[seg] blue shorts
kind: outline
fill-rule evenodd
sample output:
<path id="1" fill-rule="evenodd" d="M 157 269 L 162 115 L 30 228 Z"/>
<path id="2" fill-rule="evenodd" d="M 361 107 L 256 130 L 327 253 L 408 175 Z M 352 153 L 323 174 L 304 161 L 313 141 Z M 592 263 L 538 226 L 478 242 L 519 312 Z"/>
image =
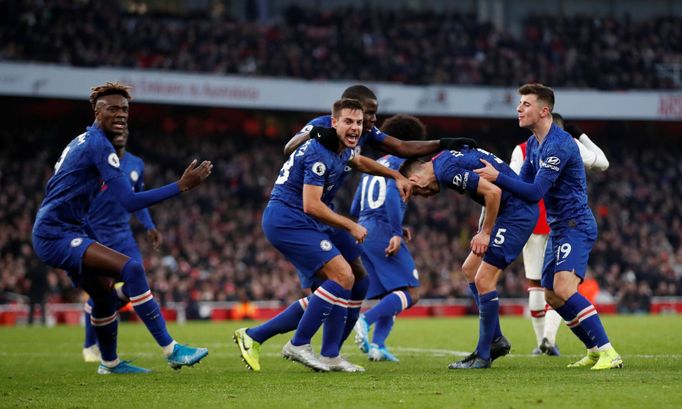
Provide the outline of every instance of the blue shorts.
<path id="1" fill-rule="evenodd" d="M 399 251 L 391 256 L 386 256 L 385 251 L 392 236 L 390 227 L 385 223 L 363 223 L 369 233 L 362 245 L 362 261 L 368 273 L 370 284 L 366 299 L 378 298 L 394 290 L 407 287 L 416 287 L 420 285 L 418 274 L 413 258 L 403 240 Z"/>
<path id="2" fill-rule="evenodd" d="M 94 233 L 95 235 L 90 237 L 96 237 L 101 244 L 127 256 L 141 264 L 143 264 L 141 252 L 130 228 L 126 228 L 125 230 L 105 231 L 100 230 Z"/>
<path id="3" fill-rule="evenodd" d="M 341 254 L 349 263 L 354 261 L 361 255 L 362 251 L 361 247 L 352 236 L 350 233 L 342 229 L 329 226 L 326 230 L 329 230 L 329 236 L 331 241 Z M 297 274 L 301 284 L 301 288 L 306 289 L 310 288 L 313 291 L 325 281 L 325 278 L 315 277 L 312 281 L 306 277 L 308 276 L 297 269 Z"/>
<path id="4" fill-rule="evenodd" d="M 325 225 L 320 223 L 308 216 L 300 210 L 281 204 L 270 202 L 264 211 L 262 221 L 262 227 L 265 235 L 272 245 L 280 251 L 297 269 L 302 288 L 310 288 L 313 284 L 316 275 L 322 266 L 341 253 L 332 239 L 333 235 L 332 229 Z"/>
<path id="5" fill-rule="evenodd" d="M 34 234 L 33 237 L 33 247 L 36 254 L 41 261 L 53 267 L 65 270 L 71 279 L 74 286 L 79 286 L 81 281 L 82 263 L 83 256 L 88 247 L 96 241 L 86 235 L 85 232 L 65 231 L 63 237 L 59 238 L 44 238 Z"/>
<path id="6" fill-rule="evenodd" d="M 482 260 L 500 269 L 504 269 L 515 260 L 522 251 L 528 239 L 532 233 L 537 222 L 539 212 L 537 204 L 532 205 L 520 200 L 509 199 L 507 204 L 499 213 L 492 231 L 489 246 Z"/>
<path id="7" fill-rule="evenodd" d="M 583 282 L 586 272 L 590 253 L 597 237 L 597 230 L 596 223 L 592 218 L 591 222 L 580 224 L 574 227 L 563 227 L 551 231 L 545 256 L 545 265 L 542 276 L 541 283 L 542 287 L 553 290 L 554 280 L 555 273 L 563 271 L 573 271 Z"/>

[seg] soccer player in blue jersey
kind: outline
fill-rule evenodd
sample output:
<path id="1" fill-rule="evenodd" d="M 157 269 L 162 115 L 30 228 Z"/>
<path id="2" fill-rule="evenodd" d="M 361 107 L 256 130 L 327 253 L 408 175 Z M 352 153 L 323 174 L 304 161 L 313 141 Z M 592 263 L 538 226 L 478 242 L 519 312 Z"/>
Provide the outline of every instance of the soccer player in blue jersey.
<path id="1" fill-rule="evenodd" d="M 283 166 L 273 188 L 270 200 L 263 214 L 263 229 L 267 238 L 297 269 L 304 285 L 312 285 L 317 277 L 319 284 L 310 299 L 293 337 L 282 349 L 283 356 L 319 371 L 329 371 L 362 372 L 363 368 L 352 364 L 339 356 L 340 342 L 344 332 L 349 300 L 355 279 L 349 264 L 338 247 L 338 236 L 331 227 L 346 231 L 356 241 L 361 243 L 367 234 L 367 229 L 349 219 L 334 212 L 331 203 L 345 176 L 353 168 L 363 172 L 394 178 L 403 197 L 409 196 L 409 182 L 396 171 L 385 167 L 370 159 L 357 154 L 354 149 L 360 139 L 363 121 L 363 107 L 357 100 L 343 99 L 334 102 L 332 128 L 311 127 L 310 132 L 334 132 L 339 142 L 337 150 L 330 150 L 316 139 L 308 141 L 295 150 Z M 312 352 L 311 339 L 324 321 L 325 329 L 319 358 Z"/>
<path id="2" fill-rule="evenodd" d="M 464 145 L 475 146 L 476 142 L 468 138 L 447 138 L 425 141 L 413 140 L 405 141 L 386 134 L 375 127 L 378 102 L 375 93 L 364 85 L 352 85 L 343 92 L 342 97 L 360 101 L 364 108 L 363 129 L 356 149 L 360 152 L 364 144 L 368 143 L 376 146 L 388 153 L 404 157 L 420 156 L 437 152 L 442 149 L 455 149 Z M 308 305 L 309 297 L 304 297 L 291 304 L 280 314 L 259 326 L 251 328 L 239 328 L 232 337 L 239 347 L 241 355 L 248 368 L 256 371 L 260 371 L 259 352 L 261 344 L 276 335 L 294 330 Z M 366 271 L 360 259 L 361 249 L 347 232 L 341 229 L 335 229 L 332 233 L 339 249 L 350 264 L 355 278 L 355 283 L 351 293 L 345 329 L 341 341 L 343 343 L 352 330 L 360 314 L 360 308 L 370 286 Z M 325 115 L 313 119 L 286 144 L 284 152 L 287 157 L 299 146 L 312 137 L 318 139 L 320 143 L 332 150 L 337 149 L 339 142 L 333 133 L 325 132 L 313 133 L 309 132 L 314 126 L 331 127 L 332 115 Z M 310 288 L 314 283 L 301 279 L 301 284 L 304 289 Z"/>
<path id="3" fill-rule="evenodd" d="M 206 160 L 197 166 L 196 160 L 191 163 L 178 181 L 159 188 L 141 192 L 134 192 L 122 171 L 120 161 L 111 142 L 113 138 L 127 129 L 130 96 L 128 87 L 119 83 L 107 83 L 92 89 L 90 100 L 96 119 L 86 131 L 71 141 L 63 151 L 55 166 L 55 172 L 48 182 L 45 197 L 37 213 L 32 233 L 34 250 L 39 258 L 48 265 L 65 270 L 75 286 L 79 286 L 87 292 L 93 301 L 91 320 L 96 332 L 102 359 L 98 369 L 98 374 L 145 373 L 149 371 L 119 359 L 116 351 L 118 323 L 116 310 L 118 297 L 113 287 L 114 282 L 124 282 L 123 292 L 133 303 L 136 312 L 161 347 L 170 366 L 176 368 L 197 363 L 207 355 L 207 349 L 190 347 L 176 343 L 169 334 L 159 308 L 150 291 L 142 265 L 129 257 L 103 245 L 88 235 L 84 229 L 84 222 L 93 199 L 104 185 L 129 213 L 142 209 L 196 187 L 211 174 L 212 164 Z"/>
<path id="4" fill-rule="evenodd" d="M 91 204 L 85 226 L 90 236 L 102 244 L 127 256 L 143 265 L 142 257 L 130 226 L 130 214 L 118 201 L 104 185 Z M 144 191 L 144 163 L 142 159 L 125 150 L 129 134 L 127 129 L 122 133 L 114 136 L 111 141 L 120 162 L 120 168 L 135 192 Z M 83 350 L 83 357 L 86 362 L 99 362 L 101 358 L 94 328 L 89 321 L 93 303 L 91 299 L 85 303 L 85 338 Z M 135 212 L 136 218 L 143 226 L 154 249 L 158 250 L 162 241 L 162 236 L 153 222 L 148 209 L 144 208 Z M 121 305 L 127 304 L 128 300 L 119 290 L 119 296 L 122 300 Z"/>
<path id="5" fill-rule="evenodd" d="M 415 305 L 419 299 L 419 280 L 414 261 L 405 243 L 410 237 L 409 230 L 402 225 L 407 205 L 401 199 L 394 180 L 364 174 L 355 194 L 350 213 L 357 218 L 359 223 L 368 229 L 368 234 L 362 245 L 362 262 L 368 273 L 370 282 L 367 299 L 380 298 L 380 302 L 360 317 L 355 326 L 356 336 L 355 341 L 363 352 L 367 353 L 370 361 L 400 361 L 385 347 L 385 341 L 392 330 L 395 319 L 400 312 Z M 400 114 L 387 119 L 382 126 L 382 131 L 402 140 L 425 139 L 426 129 L 422 122 L 413 116 Z M 377 160 L 382 164 L 396 171 L 406 160 L 389 154 Z M 371 344 L 369 340 L 370 326 L 376 324 Z"/>
<path id="6" fill-rule="evenodd" d="M 578 147 L 569 133 L 552 123 L 552 112 L 555 100 L 553 90 L 541 84 L 525 84 L 519 88 L 520 101 L 517 107 L 519 126 L 530 130 L 533 134 L 527 141 L 527 155 L 520 172 L 520 179 L 503 174 L 488 163 L 476 172 L 482 177 L 526 200 L 537 201 L 544 198 L 550 230 L 550 239 L 554 260 L 545 267 L 541 282 L 545 290 L 545 298 L 587 348 L 587 355 L 568 367 L 589 367 L 595 371 L 623 367 L 623 360 L 611 344 L 595 308 L 587 299 L 578 292 L 578 286 L 584 278 L 591 249 L 597 237 L 597 224 L 588 205 L 585 170 Z"/>
<path id="7" fill-rule="evenodd" d="M 483 167 L 481 160 L 488 160 L 500 173 L 516 178 L 514 171 L 506 164 L 494 155 L 481 149 L 470 149 L 466 147 L 458 151 L 443 151 L 429 162 L 421 162 L 417 160 L 407 160 L 399 171 L 408 178 L 413 187 L 413 194 L 420 196 L 432 196 L 446 187 L 466 195 L 486 208 L 480 229 L 471 241 L 471 252 L 463 264 L 462 268 L 479 308 L 479 339 L 475 351 L 464 359 L 450 364 L 449 369 L 468 369 L 489 368 L 493 360 L 508 353 L 511 347 L 501 332 L 499 325 L 499 301 L 496 285 L 502 270 L 517 258 L 532 232 L 538 217 L 538 203 L 531 203 L 499 188 L 490 182 L 478 176 L 473 170 Z"/>

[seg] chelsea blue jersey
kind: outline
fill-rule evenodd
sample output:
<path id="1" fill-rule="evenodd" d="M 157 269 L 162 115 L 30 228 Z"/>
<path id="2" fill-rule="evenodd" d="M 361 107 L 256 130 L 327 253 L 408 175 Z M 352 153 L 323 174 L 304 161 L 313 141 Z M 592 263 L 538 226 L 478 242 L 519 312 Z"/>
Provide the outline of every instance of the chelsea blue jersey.
<path id="1" fill-rule="evenodd" d="M 552 229 L 559 227 L 563 222 L 584 220 L 584 218 L 594 218 L 588 206 L 585 168 L 577 145 L 570 134 L 553 124 L 543 142 L 540 145 L 534 135 L 529 138 L 527 144 L 527 157 L 520 173 L 521 178 L 525 181 L 532 183 L 537 178 L 543 178 L 550 182 L 551 186 L 544 196 L 548 221 Z"/>
<path id="2" fill-rule="evenodd" d="M 483 206 L 485 205 L 484 198 L 477 193 L 480 176 L 473 171 L 484 166 L 480 159 L 486 160 L 501 173 L 516 178 L 517 176 L 513 170 L 503 161 L 493 154 L 482 149 L 473 149 L 465 148 L 460 151 L 451 150 L 449 151 L 443 151 L 432 159 L 435 175 L 440 186 L 449 188 L 466 195 L 470 197 L 475 201 Z M 506 204 L 513 195 L 512 193 L 502 190 L 500 209 Z"/>
<path id="3" fill-rule="evenodd" d="M 105 238 L 119 235 L 130 231 L 130 214 L 108 189 L 105 183 L 91 204 L 87 218 L 86 223 L 95 234 L 96 238 L 101 241 Z M 120 169 L 130 183 L 132 191 L 139 192 L 144 190 L 144 163 L 142 159 L 126 151 L 121 159 L 120 157 Z M 151 220 L 148 209 L 145 208 L 136 212 L 136 216 L 147 230 L 152 229 L 155 227 Z"/>
<path id="4" fill-rule="evenodd" d="M 92 200 L 99 191 L 103 183 L 123 175 L 120 169 L 120 162 L 111 143 L 99 127 L 94 125 L 87 128 L 86 132 L 73 139 L 63 151 L 59 160 L 55 165 L 55 172 L 48 182 L 46 189 L 46 195 L 38 211 L 33 229 L 35 235 L 46 238 L 59 238 L 63 237 L 62 231 L 82 232 L 82 225 L 87 214 Z"/>
<path id="5" fill-rule="evenodd" d="M 402 225 L 407 205 L 402 199 L 394 179 L 364 174 L 356 191 L 351 208 L 351 214 L 357 217 L 360 224 L 377 223 L 384 223 L 390 226 L 391 236 L 402 236 Z M 393 170 L 398 170 L 405 159 L 390 155 L 387 155 L 377 160 L 377 162 Z"/>
<path id="6" fill-rule="evenodd" d="M 303 188 L 305 184 L 323 187 L 322 201 L 332 208 L 331 203 L 340 187 L 346 172 L 352 171 L 348 163 L 355 157 L 355 150 L 347 148 L 338 154 L 327 149 L 316 140 L 312 139 L 299 146 L 290 156 L 281 169 L 271 194 L 271 202 L 275 201 L 303 211 Z"/>

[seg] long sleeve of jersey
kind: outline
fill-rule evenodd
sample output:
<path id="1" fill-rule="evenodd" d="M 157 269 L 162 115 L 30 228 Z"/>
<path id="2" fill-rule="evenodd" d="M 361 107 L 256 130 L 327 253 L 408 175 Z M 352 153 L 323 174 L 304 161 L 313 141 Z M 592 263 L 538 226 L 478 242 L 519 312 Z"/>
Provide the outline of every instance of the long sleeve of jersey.
<path id="1" fill-rule="evenodd" d="M 516 196 L 531 202 L 537 202 L 542 199 L 547 191 L 552 185 L 553 182 L 543 177 L 537 177 L 530 183 L 523 181 L 529 179 L 508 176 L 502 173 L 500 173 L 497 178 L 496 183 L 497 185 L 510 192 Z M 523 166 L 525 170 L 527 167 Z"/>
<path id="2" fill-rule="evenodd" d="M 149 209 L 145 207 L 145 208 L 138 210 L 135 214 L 136 218 L 143 226 L 147 230 L 151 230 L 156 228 L 155 224 L 153 223 Z M 134 186 L 135 192 L 140 192 L 144 191 L 143 171 L 139 176 L 137 181 Z"/>
<path id="3" fill-rule="evenodd" d="M 107 184 L 113 195 L 124 207 L 129 212 L 133 212 L 147 207 L 177 195 L 181 193 L 178 184 L 174 182 L 159 188 L 137 193 L 132 191 L 128 182 L 121 173 L 121 176 L 108 180 Z"/>
<path id="4" fill-rule="evenodd" d="M 350 209 L 350 215 L 357 219 L 358 218 L 359 218 L 361 203 L 361 185 L 359 185 L 355 192 L 355 193 Z"/>
<path id="5" fill-rule="evenodd" d="M 580 135 L 579 139 L 575 140 L 578 146 L 582 160 L 586 169 L 594 169 L 600 171 L 606 170 L 609 166 L 609 162 L 602 149 L 595 144 L 585 133 Z"/>
<path id="6" fill-rule="evenodd" d="M 388 220 L 391 227 L 392 236 L 398 236 L 402 237 L 402 225 L 404 214 L 402 207 L 402 200 L 394 179 L 387 179 L 387 189 L 386 200 L 385 204 Z"/>

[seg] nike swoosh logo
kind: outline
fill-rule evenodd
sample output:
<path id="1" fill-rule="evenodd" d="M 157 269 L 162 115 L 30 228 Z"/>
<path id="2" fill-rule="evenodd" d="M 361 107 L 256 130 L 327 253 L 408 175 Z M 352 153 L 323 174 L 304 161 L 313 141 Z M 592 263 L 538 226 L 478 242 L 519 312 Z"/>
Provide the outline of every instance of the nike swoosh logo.
<path id="1" fill-rule="evenodd" d="M 567 261 L 568 260 L 564 260 L 557 262 L 556 265 L 559 265 Z"/>

